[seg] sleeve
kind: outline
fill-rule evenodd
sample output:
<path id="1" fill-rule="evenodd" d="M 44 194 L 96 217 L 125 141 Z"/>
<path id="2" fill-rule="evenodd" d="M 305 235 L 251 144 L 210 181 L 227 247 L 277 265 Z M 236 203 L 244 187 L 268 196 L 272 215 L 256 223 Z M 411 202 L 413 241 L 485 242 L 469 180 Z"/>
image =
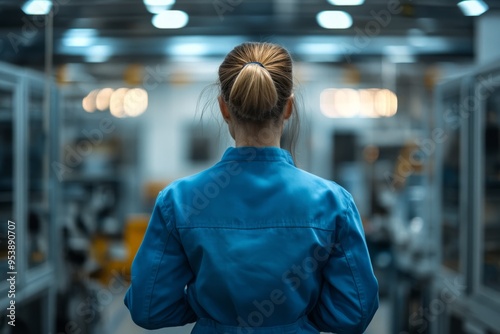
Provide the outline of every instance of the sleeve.
<path id="1" fill-rule="evenodd" d="M 379 306 L 378 291 L 378 283 L 374 275 L 365 239 L 360 216 L 350 194 L 346 212 L 341 218 L 334 237 L 330 256 L 326 265 L 323 269 L 323 277 L 324 281 L 318 303 L 309 315 L 309 319 L 317 326 L 320 331 L 341 334 L 361 334 L 365 331 Z"/>
<path id="2" fill-rule="evenodd" d="M 158 197 L 143 240 L 132 264 L 131 277 L 131 285 L 126 293 L 124 301 L 130 312 L 132 319 L 138 326 L 148 329 L 179 326 L 196 321 L 197 317 L 188 302 L 185 288 L 194 277 L 179 240 L 178 232 L 164 203 L 164 198 L 161 192 Z"/>

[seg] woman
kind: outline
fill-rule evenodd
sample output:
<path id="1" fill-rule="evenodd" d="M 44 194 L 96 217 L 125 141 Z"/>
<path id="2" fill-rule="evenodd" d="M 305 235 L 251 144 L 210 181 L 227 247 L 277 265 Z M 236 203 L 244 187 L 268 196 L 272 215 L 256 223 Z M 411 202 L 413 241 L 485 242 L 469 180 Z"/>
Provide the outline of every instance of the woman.
<path id="1" fill-rule="evenodd" d="M 219 163 L 196 175 L 178 180 L 160 192 L 144 239 L 132 265 L 132 282 L 124 300 L 136 325 L 149 329 L 176 326 L 197 322 L 192 333 L 214 334 L 289 333 L 309 333 L 330 332 L 352 334 L 363 333 L 378 307 L 378 287 L 370 262 L 361 221 L 351 195 L 338 185 L 296 168 L 289 152 L 280 148 L 280 140 L 285 123 L 293 113 L 293 96 L 292 61 L 288 52 L 280 46 L 267 43 L 245 43 L 232 49 L 219 68 L 220 95 L 218 99 L 221 113 L 235 142 L 235 147 L 227 149 Z"/>

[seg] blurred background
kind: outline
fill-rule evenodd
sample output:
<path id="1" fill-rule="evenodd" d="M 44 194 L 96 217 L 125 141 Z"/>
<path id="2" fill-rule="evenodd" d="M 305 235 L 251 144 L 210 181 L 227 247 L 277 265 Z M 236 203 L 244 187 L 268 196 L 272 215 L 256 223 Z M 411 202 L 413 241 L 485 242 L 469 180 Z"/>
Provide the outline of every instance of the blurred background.
<path id="1" fill-rule="evenodd" d="M 217 70 L 224 57 L 234 46 L 245 41 L 278 42 L 290 50 L 295 62 L 296 91 L 301 119 L 301 130 L 297 150 L 297 166 L 327 179 L 334 180 L 352 193 L 361 213 L 372 260 L 380 285 L 381 306 L 366 334 L 492 334 L 500 332 L 500 0 L 217 0 L 0 0 L 0 278 L 0 333 L 44 334 L 105 333 L 147 333 L 133 324 L 122 300 L 130 279 L 130 265 L 142 239 L 157 193 L 173 180 L 202 170 L 217 162 L 226 148 L 233 145 L 215 107 Z M 9 277 L 13 267 L 16 271 L 16 327 L 9 326 Z M 9 230 L 15 229 L 16 263 L 9 262 Z M 159 333 L 189 333 L 192 326 L 155 331 Z M 282 142 L 290 139 L 286 131 Z"/>

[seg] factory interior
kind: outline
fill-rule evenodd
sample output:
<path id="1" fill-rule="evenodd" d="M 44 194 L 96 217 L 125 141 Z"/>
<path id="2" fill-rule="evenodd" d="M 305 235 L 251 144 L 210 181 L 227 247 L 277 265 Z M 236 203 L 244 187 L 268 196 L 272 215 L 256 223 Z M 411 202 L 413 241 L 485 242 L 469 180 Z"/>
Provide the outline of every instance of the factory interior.
<path id="1" fill-rule="evenodd" d="M 365 334 L 500 334 L 500 0 L 0 0 L 0 278 L 0 334 L 142 334 L 146 333 L 177 334 L 190 333 L 194 325 L 149 331 L 134 324 L 123 300 L 131 278 L 131 264 L 143 238 L 158 193 L 176 179 L 197 173 L 217 163 L 226 149 L 235 145 L 218 110 L 217 71 L 226 54 L 242 42 L 272 42 L 284 46 L 294 58 L 294 93 L 301 121 L 296 151 L 296 167 L 337 183 L 351 193 L 361 216 L 372 265 L 379 284 L 380 306 Z M 289 131 L 285 128 L 281 144 L 291 140 Z"/>

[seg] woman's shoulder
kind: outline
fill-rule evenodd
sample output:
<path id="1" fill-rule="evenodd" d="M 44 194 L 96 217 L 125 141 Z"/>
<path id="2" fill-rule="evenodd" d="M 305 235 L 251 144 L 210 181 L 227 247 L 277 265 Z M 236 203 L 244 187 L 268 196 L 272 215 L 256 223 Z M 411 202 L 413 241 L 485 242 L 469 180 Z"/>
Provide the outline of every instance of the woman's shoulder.
<path id="1" fill-rule="evenodd" d="M 299 168 L 296 168 L 299 174 L 306 182 L 314 186 L 323 188 L 331 191 L 339 196 L 348 198 L 352 197 L 350 193 L 342 186 L 333 180 L 328 179 L 324 178 L 312 173 Z"/>
<path id="2" fill-rule="evenodd" d="M 179 193 L 201 188 L 213 183 L 217 183 L 221 182 L 217 179 L 219 168 L 221 167 L 217 164 L 208 168 L 193 174 L 177 178 L 160 191 L 160 195 L 167 196 L 165 195 Z"/>
<path id="3" fill-rule="evenodd" d="M 307 171 L 291 165 L 288 165 L 281 169 L 276 180 L 276 188 L 285 189 L 288 195 L 301 194 L 305 199 L 334 202 L 341 206 L 348 206 L 352 199 L 351 194 L 343 187 L 334 181 L 319 176 Z M 219 163 L 209 168 L 194 174 L 180 178 L 172 182 L 160 192 L 160 196 L 164 197 L 179 198 L 207 191 L 220 190 L 231 187 L 232 183 L 232 178 L 236 177 L 240 174 L 236 168 L 229 169 Z M 252 187 L 247 186 L 240 191 L 251 191 Z"/>

